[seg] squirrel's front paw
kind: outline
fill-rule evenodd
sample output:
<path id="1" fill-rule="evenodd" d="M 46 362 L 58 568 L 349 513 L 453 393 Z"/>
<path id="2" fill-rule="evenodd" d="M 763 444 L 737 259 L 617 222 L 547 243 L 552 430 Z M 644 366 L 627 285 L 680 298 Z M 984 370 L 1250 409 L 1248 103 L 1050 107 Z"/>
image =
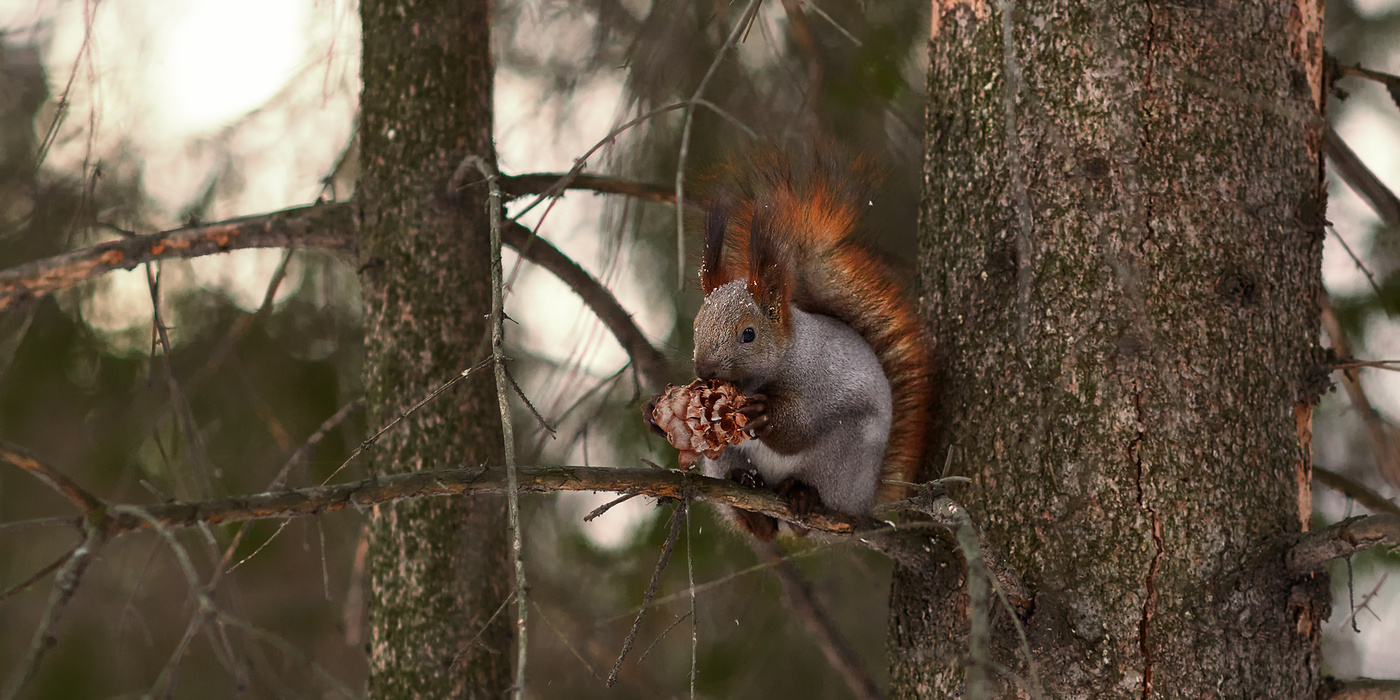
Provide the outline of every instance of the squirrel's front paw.
<path id="1" fill-rule="evenodd" d="M 775 488 L 776 493 L 786 501 L 792 513 L 800 518 L 805 518 L 823 507 L 820 495 L 814 487 L 793 477 L 788 477 L 779 483 Z"/>
<path id="2" fill-rule="evenodd" d="M 762 438 L 769 427 L 769 415 L 767 411 L 766 395 L 755 394 L 750 396 L 746 396 L 747 404 L 736 411 L 746 416 L 748 421 L 744 428 L 753 438 Z"/>

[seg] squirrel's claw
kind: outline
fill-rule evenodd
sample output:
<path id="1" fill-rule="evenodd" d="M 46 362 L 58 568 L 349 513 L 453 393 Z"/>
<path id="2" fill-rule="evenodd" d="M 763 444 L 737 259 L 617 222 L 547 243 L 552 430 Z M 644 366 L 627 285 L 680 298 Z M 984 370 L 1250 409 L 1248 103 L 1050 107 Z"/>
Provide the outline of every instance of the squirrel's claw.
<path id="1" fill-rule="evenodd" d="M 744 429 L 754 438 L 761 438 L 769 427 L 769 417 L 767 412 L 766 395 L 756 394 L 748 397 L 748 404 L 736 410 L 745 416 L 749 419 Z"/>

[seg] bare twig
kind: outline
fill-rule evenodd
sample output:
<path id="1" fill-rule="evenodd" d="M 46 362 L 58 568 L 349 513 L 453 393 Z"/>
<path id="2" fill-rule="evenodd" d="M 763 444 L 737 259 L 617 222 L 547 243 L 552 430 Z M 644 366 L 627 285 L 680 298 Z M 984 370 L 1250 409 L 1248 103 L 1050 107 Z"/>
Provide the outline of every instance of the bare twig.
<path id="1" fill-rule="evenodd" d="M 1363 596 L 1361 603 L 1358 605 L 1353 604 L 1353 608 L 1349 617 L 1348 622 L 1354 630 L 1360 631 L 1355 621 L 1357 615 L 1361 610 L 1365 610 L 1374 616 L 1378 622 L 1382 620 L 1370 606 L 1371 603 L 1379 593 L 1381 589 L 1388 579 L 1389 572 L 1385 572 L 1379 579 L 1373 589 Z"/>
<path id="2" fill-rule="evenodd" d="M 585 522 L 589 522 L 602 515 L 612 508 L 641 494 L 633 493 L 625 494 L 602 505 L 589 512 L 583 519 Z"/>
<path id="3" fill-rule="evenodd" d="M 69 500 L 87 516 L 91 516 L 101 512 L 105 506 L 104 502 L 92 494 L 65 475 L 33 457 L 20 447 L 0 441 L 0 458 L 30 473 Z"/>
<path id="4" fill-rule="evenodd" d="M 425 397 L 398 415 L 355 448 L 352 452 L 322 483 L 327 483 L 344 469 L 360 455 L 375 445 L 380 437 L 418 410 L 444 392 L 472 375 L 490 363 L 489 358 L 479 362 L 475 365 L 460 372 L 434 389 Z"/>
<path id="5" fill-rule="evenodd" d="M 1353 251 L 1347 242 L 1336 230 L 1333 226 L 1327 225 L 1326 229 L 1343 248 L 1358 269 L 1363 273 L 1376 296 L 1377 301 L 1381 303 L 1389 314 L 1396 315 L 1395 311 L 1388 302 L 1373 274 Z"/>
<path id="6" fill-rule="evenodd" d="M 106 539 L 107 534 L 96 520 L 89 520 L 83 540 L 63 565 L 56 577 L 52 591 L 31 643 L 24 663 L 4 691 L 3 700 L 12 700 L 18 697 L 37 674 L 47 650 L 55 644 L 54 630 L 64 610 L 75 594 L 83 575 Z"/>
<path id="7" fill-rule="evenodd" d="M 490 234 L 490 270 L 492 285 L 491 319 L 492 329 L 491 344 L 507 476 L 508 525 L 511 542 L 511 555 L 514 568 L 517 606 L 516 625 L 517 655 L 513 696 L 518 699 L 524 697 L 527 654 L 527 584 L 524 570 L 518 497 L 519 491 L 515 453 L 513 425 L 509 403 L 509 393 L 514 384 L 507 371 L 504 352 L 503 269 L 501 256 L 502 240 L 502 196 L 495 168 L 482 157 L 473 154 L 463 160 L 462 165 L 469 164 L 477 169 L 485 179 L 488 187 L 488 210 Z"/>
<path id="8" fill-rule="evenodd" d="M 1302 534 L 1286 555 L 1285 562 L 1289 572 L 1298 575 L 1313 571 L 1324 563 L 1333 559 L 1349 556 L 1361 550 L 1380 545 L 1392 547 L 1400 546 L 1400 516 L 1387 513 L 1351 518 L 1319 530 Z"/>
<path id="9" fill-rule="evenodd" d="M 0 523 L 0 531 L 9 530 L 16 530 L 65 525 L 76 529 L 81 532 L 82 526 L 82 519 L 78 517 L 46 517 Z"/>
<path id="10" fill-rule="evenodd" d="M 1400 506 L 1362 484 L 1339 473 L 1314 465 L 1313 470 L 1313 479 L 1356 501 L 1372 511 L 1378 513 L 1388 513 L 1393 515 L 1400 516 Z"/>
<path id="11" fill-rule="evenodd" d="M 661 577 L 671 557 L 689 505 L 688 501 L 682 500 L 673 512 L 668 525 L 670 530 L 657 563 L 651 580 L 644 594 L 642 605 L 636 616 L 620 652 L 606 681 L 606 686 L 611 687 L 616 684 L 620 668 L 633 645 L 646 613 L 650 607 L 658 589 Z"/>
<path id="12" fill-rule="evenodd" d="M 365 404 L 364 396 L 343 405 L 335 414 L 325 420 L 287 460 L 268 486 L 268 490 L 279 490 L 285 487 L 292 469 L 307 459 L 327 434 Z M 232 570 L 227 567 L 234 553 L 251 527 L 251 521 L 244 523 L 226 548 L 215 572 L 212 585 L 216 584 L 221 573 Z M 281 530 L 280 528 L 259 547 L 258 552 L 274 539 Z"/>
<path id="13" fill-rule="evenodd" d="M 790 561 L 783 559 L 774 542 L 749 541 L 759 560 L 770 562 L 788 601 L 788 607 L 799 616 L 830 664 L 840 674 L 854 697 L 863 700 L 878 700 L 881 696 L 879 687 L 856 652 L 849 644 L 819 601 L 797 567 Z"/>
<path id="14" fill-rule="evenodd" d="M 988 697 L 989 690 L 987 673 L 991 668 L 990 646 L 991 636 L 990 622 L 991 614 L 989 576 L 978 533 L 968 513 L 945 494 L 938 482 L 919 486 L 915 496 L 902 503 L 952 530 L 965 561 L 968 598 L 969 631 L 968 635 L 969 659 L 966 668 L 967 697 L 980 699 Z"/>
<path id="15" fill-rule="evenodd" d="M 233 324 L 223 339 L 209 356 L 201 369 L 191 377 L 188 383 L 189 387 L 198 387 L 210 378 L 232 353 L 234 348 L 254 326 L 255 322 L 270 315 L 276 294 L 285 278 L 287 268 L 296 249 L 289 245 L 265 290 L 264 297 L 255 313 L 241 315 Z"/>
<path id="16" fill-rule="evenodd" d="M 1342 372 L 1342 383 L 1351 402 L 1363 421 L 1373 456 L 1382 475 L 1394 484 L 1400 484 L 1400 461 L 1390 427 L 1371 404 L 1358 379 L 1349 372 Z M 1331 307 L 1330 300 L 1324 295 L 1322 299 L 1321 317 L 1334 351 L 1338 356 L 1345 357 L 1350 355 L 1349 344 L 1345 333 Z"/>
<path id="17" fill-rule="evenodd" d="M 202 445 L 192 409 L 174 371 L 172 346 L 160 310 L 161 298 L 157 268 L 159 262 L 147 262 L 145 268 L 152 305 L 152 320 L 155 337 L 163 353 L 163 366 L 176 424 L 185 442 L 191 469 L 198 495 L 203 499 L 212 495 L 212 476 L 215 471 Z"/>
<path id="18" fill-rule="evenodd" d="M 534 405 L 525 394 L 510 372 L 507 370 L 505 375 L 513 391 L 520 399 L 536 420 L 541 429 L 548 434 L 551 438 L 555 436 L 556 432 L 555 428 L 551 427 Z"/>
<path id="19" fill-rule="evenodd" d="M 684 286 L 685 268 L 684 220 L 685 216 L 684 176 L 697 101 L 702 98 L 710 80 L 712 79 L 726 55 L 737 42 L 757 12 L 762 0 L 750 0 L 749 5 L 736 23 L 725 42 L 717 53 L 688 102 L 684 103 L 685 116 L 678 156 L 675 181 L 678 286 Z"/>
<path id="20" fill-rule="evenodd" d="M 69 561 L 83 544 L 82 542 L 65 552 L 52 562 L 39 570 L 24 581 L 17 584 L 0 594 L 0 606 L 15 596 L 28 590 L 39 581 Z"/>
<path id="21" fill-rule="evenodd" d="M 568 181 L 567 189 L 585 190 L 600 193 L 619 194 L 662 203 L 673 203 L 675 199 L 674 190 L 668 186 L 624 180 L 607 176 L 576 174 Z M 569 177 L 569 173 L 530 173 L 512 176 L 501 176 L 501 187 L 506 195 L 515 198 L 548 192 L 554 189 L 559 182 Z"/>
<path id="22" fill-rule="evenodd" d="M 1359 360 L 1353 359 L 1345 361 L 1335 362 L 1329 365 L 1333 369 L 1372 368 L 1393 371 L 1400 371 L 1400 360 Z"/>
<path id="23" fill-rule="evenodd" d="M 569 640 L 565 634 L 556 627 L 550 618 L 546 615 L 537 602 L 532 600 L 531 602 L 539 616 L 555 634 L 557 639 L 577 658 L 592 677 L 600 681 L 604 680 Z"/>
<path id="24" fill-rule="evenodd" d="M 638 659 L 638 664 L 641 664 L 649 655 L 656 645 L 663 639 L 678 625 L 692 616 L 691 611 L 687 611 L 671 623 L 647 648 Z M 691 589 L 694 587 L 692 582 Z"/>
<path id="25" fill-rule="evenodd" d="M 246 633 L 276 647 L 288 656 L 296 659 L 310 668 L 335 692 L 343 697 L 353 700 L 359 696 L 321 665 L 317 663 L 285 638 L 270 631 L 256 626 L 247 621 L 220 610 L 215 610 L 214 614 L 218 622 L 241 629 Z"/>
<path id="26" fill-rule="evenodd" d="M 179 528 L 251 520 L 293 518 L 346 509 L 360 510 L 375 505 L 428 497 L 503 492 L 508 488 L 505 469 L 498 467 L 469 467 L 465 468 L 386 475 L 340 485 L 315 487 L 197 502 L 170 502 L 148 505 L 142 511 L 166 527 Z M 730 480 L 671 470 L 559 466 L 539 466 L 518 468 L 519 490 L 531 492 L 568 491 L 594 491 L 633 492 L 661 498 L 682 498 L 688 493 L 692 498 L 766 514 L 816 530 L 838 534 L 860 533 L 866 539 L 877 533 L 915 528 L 895 528 L 878 520 L 823 511 L 798 518 L 789 508 L 786 501 L 770 490 L 746 488 Z M 116 513 L 110 526 L 113 535 L 151 527 L 143 520 Z"/>
<path id="27" fill-rule="evenodd" d="M 693 544 L 694 539 L 691 527 L 691 515 L 690 500 L 683 502 L 686 507 L 685 519 L 687 531 L 686 551 L 687 559 L 687 580 L 690 606 L 688 613 L 691 620 L 691 656 L 690 681 L 690 700 L 695 700 L 698 676 L 698 624 L 697 595 L 695 585 Z"/>

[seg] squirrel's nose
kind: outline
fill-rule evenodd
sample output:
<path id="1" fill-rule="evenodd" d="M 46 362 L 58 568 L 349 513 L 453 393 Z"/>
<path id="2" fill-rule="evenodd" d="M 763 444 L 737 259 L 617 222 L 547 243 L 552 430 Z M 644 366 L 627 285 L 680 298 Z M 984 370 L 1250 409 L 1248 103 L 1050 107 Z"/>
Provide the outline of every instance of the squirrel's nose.
<path id="1" fill-rule="evenodd" d="M 697 359 L 695 362 L 695 371 L 698 378 L 705 380 L 710 380 L 714 379 L 717 372 L 717 368 L 716 363 L 707 360 Z"/>

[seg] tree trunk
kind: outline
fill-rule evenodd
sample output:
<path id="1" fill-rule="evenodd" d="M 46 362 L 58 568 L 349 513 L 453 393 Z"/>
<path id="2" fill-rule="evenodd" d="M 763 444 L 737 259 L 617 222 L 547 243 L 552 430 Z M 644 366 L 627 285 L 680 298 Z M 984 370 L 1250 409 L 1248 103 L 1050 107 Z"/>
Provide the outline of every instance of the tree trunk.
<path id="1" fill-rule="evenodd" d="M 940 465 L 951 450 L 953 473 L 972 476 L 973 487 L 953 493 L 1036 595 L 1025 621 L 1037 677 L 1050 697 L 1312 697 L 1319 681 L 1318 628 L 1330 608 L 1326 576 L 1288 577 L 1280 553 L 1310 518 L 1311 409 L 1326 379 L 1318 345 L 1323 196 L 1321 161 L 1321 3 L 1051 1 L 1019 4 L 1008 19 L 996 3 L 971 0 L 934 1 L 920 268 L 927 323 L 937 339 L 941 393 L 931 457 Z M 892 696 L 943 697 L 962 694 L 967 672 L 967 601 L 957 575 L 930 582 L 901 571 L 891 602 Z M 1006 613 L 994 617 L 992 661 L 1015 674 L 990 670 L 995 695 L 1014 696 L 1031 676 Z"/>
<path id="2" fill-rule="evenodd" d="M 492 78 L 488 1 L 435 0 L 406 4 L 391 0 L 363 0 L 363 53 L 362 142 L 364 173 L 358 193 L 362 219 L 362 278 L 367 319 L 365 383 L 372 426 L 383 425 L 481 357 L 490 305 L 489 246 L 484 187 L 466 188 L 459 203 L 447 194 L 453 172 L 463 157 L 474 153 L 494 162 L 492 139 Z M 510 685 L 509 615 L 487 622 L 509 595 L 505 502 L 501 495 L 437 499 L 377 507 L 370 523 L 370 690 L 373 697 L 503 698 Z M 381 439 L 373 451 L 375 469 L 384 473 L 503 462 L 499 414 L 489 373 L 483 373 L 429 403 Z"/>

